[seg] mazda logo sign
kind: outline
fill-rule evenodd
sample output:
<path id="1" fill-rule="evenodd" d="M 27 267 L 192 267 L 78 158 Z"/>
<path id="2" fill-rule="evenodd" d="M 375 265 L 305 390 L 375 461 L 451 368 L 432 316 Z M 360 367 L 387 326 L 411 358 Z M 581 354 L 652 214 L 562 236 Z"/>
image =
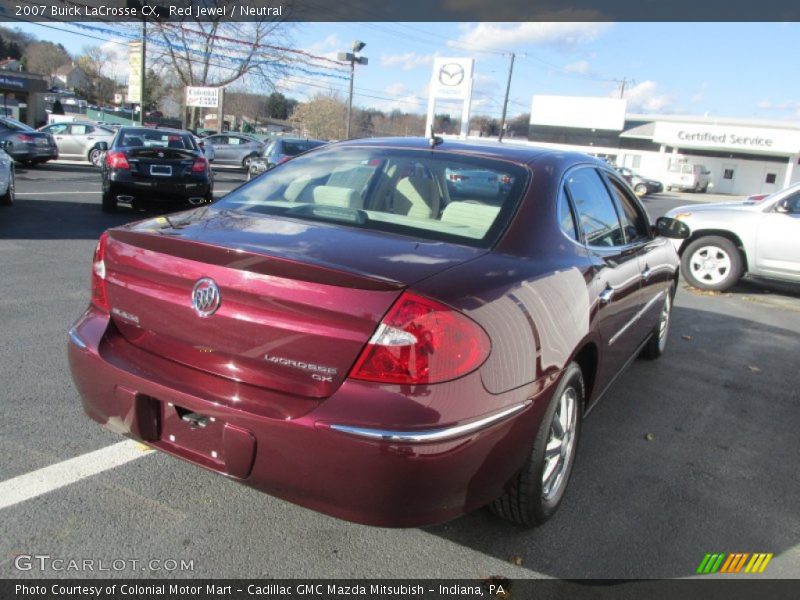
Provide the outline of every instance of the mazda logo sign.
<path id="1" fill-rule="evenodd" d="M 457 63 L 447 63 L 440 68 L 438 76 L 439 81 L 443 86 L 454 87 L 458 86 L 463 82 L 465 75 L 465 71 L 463 66 Z"/>
<path id="2" fill-rule="evenodd" d="M 202 278 L 195 283 L 192 293 L 192 306 L 197 315 L 201 317 L 207 317 L 213 314 L 219 307 L 221 303 L 221 296 L 217 285 L 211 278 Z"/>

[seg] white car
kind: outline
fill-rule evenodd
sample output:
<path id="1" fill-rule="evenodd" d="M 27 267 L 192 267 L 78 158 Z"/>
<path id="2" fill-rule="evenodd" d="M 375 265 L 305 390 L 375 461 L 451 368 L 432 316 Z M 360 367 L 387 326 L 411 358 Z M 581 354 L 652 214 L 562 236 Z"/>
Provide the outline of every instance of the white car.
<path id="1" fill-rule="evenodd" d="M 6 153 L 6 149 L 10 147 L 11 142 L 4 140 L 0 140 L 0 206 L 9 206 L 13 205 L 15 197 L 15 180 L 14 161 L 10 155 Z"/>
<path id="2" fill-rule="evenodd" d="M 681 257 L 681 269 L 686 281 L 695 287 L 708 290 L 723 290 L 731 288 L 745 272 L 760 277 L 790 282 L 800 282 L 800 182 L 788 188 L 765 197 L 751 197 L 742 201 L 684 206 L 669 211 L 666 216 L 680 220 L 688 225 L 692 233 L 690 239 L 673 241 Z"/>

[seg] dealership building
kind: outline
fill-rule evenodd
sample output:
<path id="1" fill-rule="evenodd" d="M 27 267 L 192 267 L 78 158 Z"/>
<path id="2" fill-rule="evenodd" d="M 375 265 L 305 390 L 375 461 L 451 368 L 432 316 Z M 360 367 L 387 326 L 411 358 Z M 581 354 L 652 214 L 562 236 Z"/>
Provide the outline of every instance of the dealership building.
<path id="1" fill-rule="evenodd" d="M 774 192 L 800 180 L 800 123 L 783 121 L 697 116 L 660 115 L 628 113 L 625 99 L 551 96 L 533 96 L 528 141 L 540 145 L 582 151 L 604 158 L 615 165 L 628 167 L 644 176 L 664 181 L 670 168 L 680 163 L 704 165 L 711 173 L 712 191 L 716 193 L 742 195 Z"/>

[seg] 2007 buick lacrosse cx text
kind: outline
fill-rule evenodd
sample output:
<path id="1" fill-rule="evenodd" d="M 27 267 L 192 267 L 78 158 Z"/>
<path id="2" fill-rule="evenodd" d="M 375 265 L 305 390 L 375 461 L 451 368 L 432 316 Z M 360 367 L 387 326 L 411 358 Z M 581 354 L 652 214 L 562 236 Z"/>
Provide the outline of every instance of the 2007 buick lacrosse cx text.
<path id="1" fill-rule="evenodd" d="M 610 166 L 587 155 L 519 146 L 405 138 L 358 140 L 321 147 L 270 170 L 213 204 L 110 229 L 99 239 L 93 261 L 90 306 L 69 332 L 69 363 L 87 415 L 112 430 L 281 498 L 344 519 L 381 526 L 411 526 L 442 522 L 489 504 L 496 513 L 521 525 L 537 525 L 552 517 L 563 497 L 575 457 L 583 417 L 634 357 L 657 358 L 665 349 L 680 260 L 667 237 L 686 238 L 688 226 L 664 217 L 653 226 L 638 199 Z"/>

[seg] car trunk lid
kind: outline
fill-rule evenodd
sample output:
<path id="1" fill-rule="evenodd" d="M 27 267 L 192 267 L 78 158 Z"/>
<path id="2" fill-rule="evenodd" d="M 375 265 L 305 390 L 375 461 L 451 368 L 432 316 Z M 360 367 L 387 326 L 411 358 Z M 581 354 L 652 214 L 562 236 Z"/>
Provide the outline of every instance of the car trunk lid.
<path id="1" fill-rule="evenodd" d="M 113 322 L 128 342 L 170 360 L 235 381 L 305 397 L 326 398 L 338 388 L 385 313 L 408 284 L 485 253 L 478 249 L 438 243 L 421 243 L 411 239 L 273 217 L 203 209 L 174 217 L 162 217 L 124 228 L 111 230 L 106 252 L 106 278 Z M 201 317 L 192 306 L 194 286 L 202 279 L 213 279 L 222 300 L 211 316 Z"/>

